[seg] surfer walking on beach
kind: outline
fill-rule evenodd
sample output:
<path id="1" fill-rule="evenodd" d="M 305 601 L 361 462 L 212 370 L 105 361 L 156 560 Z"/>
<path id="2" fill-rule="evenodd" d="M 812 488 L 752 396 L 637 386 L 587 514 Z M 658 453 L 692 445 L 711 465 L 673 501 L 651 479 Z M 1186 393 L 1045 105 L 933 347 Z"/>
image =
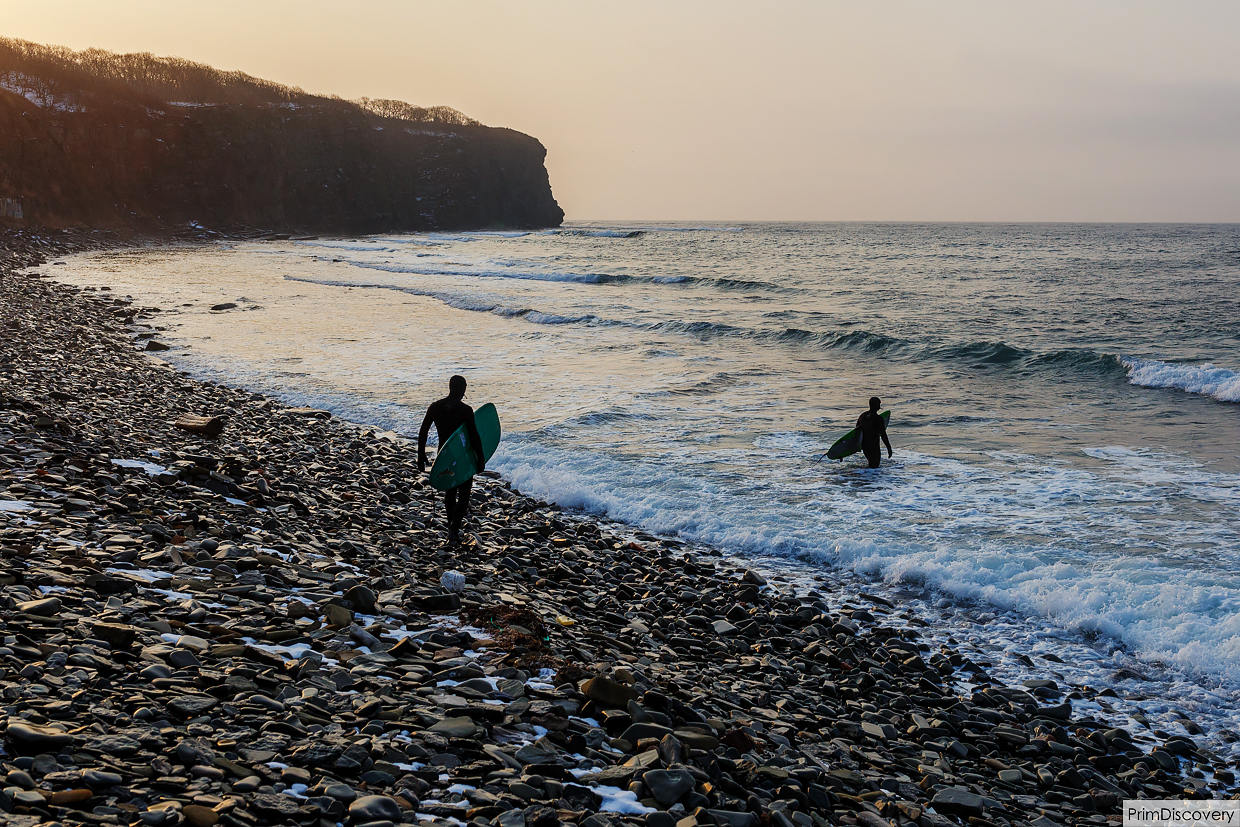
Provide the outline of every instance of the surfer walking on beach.
<path id="1" fill-rule="evenodd" d="M 877 397 L 870 397 L 869 402 L 869 410 L 861 414 L 857 421 L 856 429 L 861 441 L 861 448 L 871 468 L 878 468 L 881 463 L 881 456 L 880 439 L 886 445 L 888 457 L 892 457 L 892 448 L 886 432 L 886 421 L 878 414 L 881 407 L 881 399 Z"/>
<path id="2" fill-rule="evenodd" d="M 485 470 L 485 458 L 472 407 L 462 401 L 468 384 L 463 376 L 453 375 L 449 381 L 449 395 L 430 404 L 428 408 L 419 432 L 418 441 L 418 472 L 426 471 L 426 444 L 431 423 L 435 425 L 441 451 L 447 443 L 448 438 L 459 428 L 464 425 L 472 447 L 476 453 L 478 470 Z M 444 491 L 444 503 L 448 526 L 448 543 L 459 542 L 459 532 L 468 508 L 472 485 L 472 476 L 460 485 Z"/>

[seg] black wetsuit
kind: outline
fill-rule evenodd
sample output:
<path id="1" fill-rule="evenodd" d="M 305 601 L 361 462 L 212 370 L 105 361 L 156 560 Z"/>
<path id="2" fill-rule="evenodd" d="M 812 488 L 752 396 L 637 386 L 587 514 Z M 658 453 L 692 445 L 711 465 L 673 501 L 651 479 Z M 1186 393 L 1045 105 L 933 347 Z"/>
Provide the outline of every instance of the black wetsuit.
<path id="1" fill-rule="evenodd" d="M 858 418 L 856 428 L 861 437 L 861 448 L 868 461 L 870 468 L 878 468 L 881 463 L 881 451 L 880 440 L 887 443 L 886 428 L 886 422 L 877 411 L 866 411 Z M 888 449 L 890 452 L 890 445 L 888 441 Z"/>
<path id="2" fill-rule="evenodd" d="M 485 458 L 482 451 L 482 443 L 476 427 L 473 408 L 457 397 L 449 396 L 436 401 L 429 406 L 419 432 L 418 447 L 418 461 L 420 471 L 424 468 L 426 461 L 426 445 L 430 424 L 434 423 L 438 435 L 440 450 L 450 437 L 460 426 L 465 425 L 467 434 L 476 453 L 479 471 L 485 469 Z M 472 484 L 472 477 L 460 485 L 444 492 L 444 501 L 450 541 L 455 539 L 468 508 Z"/>

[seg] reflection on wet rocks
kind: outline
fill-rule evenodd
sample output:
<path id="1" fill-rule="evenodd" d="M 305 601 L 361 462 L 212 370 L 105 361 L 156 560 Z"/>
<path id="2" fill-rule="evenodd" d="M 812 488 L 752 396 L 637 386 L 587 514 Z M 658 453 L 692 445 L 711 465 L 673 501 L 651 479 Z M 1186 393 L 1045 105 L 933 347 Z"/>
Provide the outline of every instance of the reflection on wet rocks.
<path id="1" fill-rule="evenodd" d="M 634 540 L 524 497 L 493 476 L 478 480 L 471 548 L 444 548 L 444 526 L 402 440 L 298 411 L 241 391 L 195 382 L 133 349 L 112 300 L 4 272 L 0 287 L 5 336 L 0 358 L 0 684 L 4 746 L 0 808 L 11 823 L 189 825 L 467 823 L 480 827 L 651 825 L 655 827 L 818 827 L 825 824 L 1051 824 L 1114 820 L 1122 797 L 1198 797 L 1234 781 L 1228 769 L 1187 737 L 1137 744 L 1128 733 L 1074 714 L 1055 686 L 957 688 L 970 663 L 949 649 L 933 651 L 913 630 L 891 628 L 866 611 L 833 612 L 820 594 L 778 591 L 753 571 L 649 537 Z M 171 426 L 184 415 L 225 417 L 226 428 L 216 440 Z"/>

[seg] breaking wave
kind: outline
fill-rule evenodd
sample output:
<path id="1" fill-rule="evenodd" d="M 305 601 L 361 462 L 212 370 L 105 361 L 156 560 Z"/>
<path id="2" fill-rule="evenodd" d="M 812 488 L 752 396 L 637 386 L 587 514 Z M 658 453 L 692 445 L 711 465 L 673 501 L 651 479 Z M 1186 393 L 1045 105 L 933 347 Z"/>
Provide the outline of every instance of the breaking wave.
<path id="1" fill-rule="evenodd" d="M 1208 363 L 1196 365 L 1131 358 L 1121 358 L 1121 362 L 1128 371 L 1128 381 L 1133 385 L 1149 388 L 1172 388 L 1196 394 L 1206 395 L 1223 402 L 1240 403 L 1240 374 Z"/>

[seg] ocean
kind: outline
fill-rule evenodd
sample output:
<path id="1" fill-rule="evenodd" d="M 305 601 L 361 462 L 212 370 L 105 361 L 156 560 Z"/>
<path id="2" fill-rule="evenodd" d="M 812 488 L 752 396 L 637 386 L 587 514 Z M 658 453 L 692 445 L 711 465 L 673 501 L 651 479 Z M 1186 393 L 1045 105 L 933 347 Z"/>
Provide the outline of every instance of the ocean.
<path id="1" fill-rule="evenodd" d="M 789 588 L 833 589 L 839 602 L 867 592 L 888 600 L 1003 678 L 1057 677 L 1122 725 L 1186 734 L 1239 758 L 1240 694 L 1240 225 L 736 224 L 577 224 L 549 231 L 451 233 L 171 246 L 87 254 L 42 269 L 66 282 L 103 286 L 159 309 L 157 337 L 174 347 L 160 356 L 196 376 L 239 385 L 411 436 L 453 372 L 469 378 L 468 402 L 497 404 L 506 435 L 491 466 L 530 496 L 755 561 Z M 873 394 L 890 410 L 894 457 L 872 471 L 857 456 L 839 463 L 817 459 L 855 420 Z"/>

